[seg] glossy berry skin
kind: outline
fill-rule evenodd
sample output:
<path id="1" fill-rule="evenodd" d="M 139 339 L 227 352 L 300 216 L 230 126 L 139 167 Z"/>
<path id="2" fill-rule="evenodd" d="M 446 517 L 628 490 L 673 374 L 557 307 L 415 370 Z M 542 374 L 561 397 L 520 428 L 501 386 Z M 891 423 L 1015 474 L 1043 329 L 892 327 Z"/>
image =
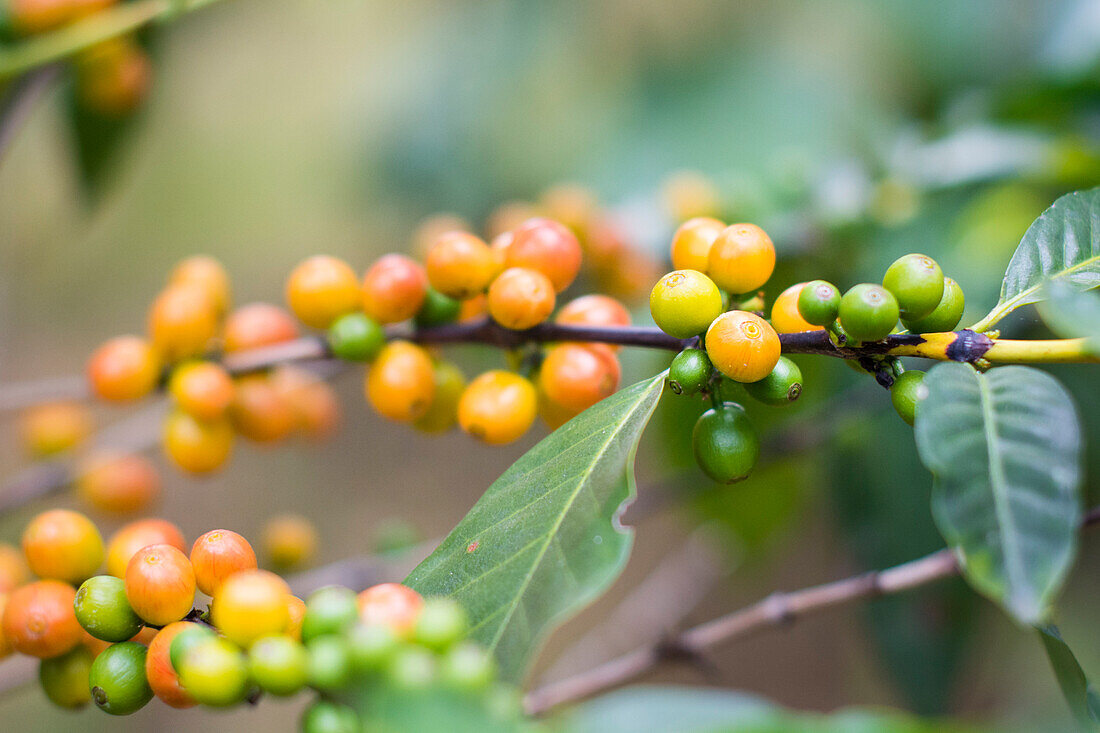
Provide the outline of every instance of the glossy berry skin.
<path id="1" fill-rule="evenodd" d="M 434 364 L 434 396 L 427 412 L 412 423 L 417 430 L 431 434 L 439 434 L 447 432 L 457 424 L 458 416 L 458 405 L 466 386 L 465 374 L 451 362 L 439 361 Z"/>
<path id="2" fill-rule="evenodd" d="M 109 574 L 118 578 L 124 578 L 129 561 L 142 548 L 156 544 L 167 544 L 181 551 L 185 551 L 186 545 L 182 532 L 172 523 L 162 519 L 149 518 L 135 521 L 122 527 L 111 536 L 107 548 L 107 570 Z"/>
<path id="3" fill-rule="evenodd" d="M 288 598 L 291 594 L 285 581 L 273 573 L 263 570 L 246 570 L 235 574 L 222 583 L 213 601 L 210 618 L 225 637 L 242 648 L 248 648 L 251 643 L 262 636 L 283 633 L 289 624 Z"/>
<path id="4" fill-rule="evenodd" d="M 272 635 L 260 638 L 249 649 L 249 666 L 250 676 L 263 691 L 278 696 L 287 696 L 295 694 L 306 684 L 308 676 L 309 656 L 304 646 L 286 635 Z"/>
<path id="5" fill-rule="evenodd" d="M 162 292 L 152 304 L 147 319 L 147 331 L 152 344 L 168 362 L 175 362 L 181 359 L 198 356 L 204 353 L 217 333 L 219 323 L 216 307 L 204 290 L 189 286 L 173 286 Z"/>
<path id="6" fill-rule="evenodd" d="M 129 640 L 141 630 L 143 623 L 131 607 L 127 598 L 124 581 L 108 574 L 90 578 L 78 588 L 74 601 L 74 611 L 79 624 L 92 636 L 103 641 L 118 642 Z"/>
<path id="7" fill-rule="evenodd" d="M 207 640 L 217 638 L 216 632 L 207 625 L 188 621 L 182 621 L 167 625 L 163 630 L 173 629 L 173 635 L 168 642 L 168 660 L 173 670 L 178 672 L 182 665 L 182 661 L 190 649 Z"/>
<path id="8" fill-rule="evenodd" d="M 930 333 L 952 331 L 957 327 L 962 317 L 965 305 L 965 298 L 962 289 L 953 279 L 945 277 L 943 294 L 939 303 L 930 314 L 916 321 L 907 320 L 903 319 L 903 323 L 911 333 Z"/>
<path id="9" fill-rule="evenodd" d="M 738 223 L 725 228 L 716 238 L 708 254 L 707 274 L 720 288 L 732 294 L 748 293 L 761 287 L 768 281 L 775 267 L 776 253 L 772 241 L 760 227 L 746 223 Z"/>
<path id="10" fill-rule="evenodd" d="M 890 265 L 883 278 L 883 287 L 892 293 L 897 300 L 901 317 L 911 320 L 920 319 L 930 314 L 936 307 L 942 298 L 944 286 L 944 277 L 940 266 L 930 257 L 920 254 L 909 254 L 900 258 Z"/>
<path id="11" fill-rule="evenodd" d="M 70 583 L 78 583 L 95 574 L 104 560 L 105 552 L 102 538 L 97 528 L 86 516 L 73 511 L 57 509 L 44 512 L 34 517 L 25 529 L 22 538 L 22 547 L 28 564 L 33 573 L 41 578 L 61 580 Z"/>
<path id="12" fill-rule="evenodd" d="M 99 398 L 114 402 L 132 401 L 145 397 L 155 389 L 160 377 L 161 359 L 153 345 L 144 339 L 134 336 L 120 336 L 107 341 L 94 352 L 88 362 L 86 371 L 91 391 Z"/>
<path id="13" fill-rule="evenodd" d="M 299 327 L 293 316 L 284 309 L 269 303 L 258 302 L 245 305 L 231 312 L 226 319 L 223 331 L 223 348 L 226 353 L 256 349 L 296 339 L 300 334 Z"/>
<path id="14" fill-rule="evenodd" d="M 162 441 L 164 453 L 173 464 L 187 472 L 197 474 L 205 474 L 217 470 L 227 462 L 231 455 L 235 436 L 231 423 L 226 418 L 207 421 L 199 420 L 188 414 L 181 411 L 175 411 L 164 420 Z"/>
<path id="15" fill-rule="evenodd" d="M 608 348 L 601 344 L 564 343 L 556 346 L 547 351 L 539 373 L 539 386 L 549 399 L 576 415 L 614 393 L 618 388 L 621 377 L 621 367 L 617 356 Z"/>
<path id="16" fill-rule="evenodd" d="M 195 576 L 189 560 L 185 554 L 171 545 L 159 544 L 142 548 L 129 561 L 124 579 L 127 598 L 135 613 L 149 625 L 162 626 L 181 619 L 192 610 L 196 588 Z"/>
<path id="17" fill-rule="evenodd" d="M 63 453 L 83 443 L 95 427 L 89 411 L 85 406 L 75 402 L 48 402 L 33 406 L 20 416 L 20 433 L 29 454 L 34 457 L 45 457 Z"/>
<path id="18" fill-rule="evenodd" d="M 883 339 L 892 332 L 898 322 L 899 310 L 897 301 L 891 292 L 875 284 L 859 284 L 848 290 L 840 301 L 839 312 L 840 324 L 848 336 L 859 341 L 877 341 Z"/>
<path id="19" fill-rule="evenodd" d="M 394 341 L 384 347 L 375 361 L 368 369 L 365 382 L 365 393 L 368 401 L 377 412 L 388 419 L 400 422 L 410 422 L 424 415 L 428 410 L 434 397 L 435 377 L 431 358 L 423 348 L 405 341 Z"/>
<path id="20" fill-rule="evenodd" d="M 316 638 L 306 644 L 308 654 L 307 675 L 310 685 L 322 691 L 333 691 L 345 688 L 350 678 L 352 669 L 348 642 L 339 635 L 325 635 Z"/>
<path id="21" fill-rule="evenodd" d="M 756 382 L 766 377 L 780 360 L 781 344 L 778 336 L 770 324 L 754 314 L 743 311 L 729 311 L 714 320 L 707 332 L 705 341 L 707 353 L 713 365 L 725 376 L 739 382 Z"/>
<path id="22" fill-rule="evenodd" d="M 161 480 L 157 469 L 149 459 L 139 454 L 100 453 L 85 460 L 78 466 L 75 484 L 80 497 L 102 512 L 114 514 L 130 514 L 142 511 L 156 501 L 160 494 Z"/>
<path id="23" fill-rule="evenodd" d="M 113 715 L 130 715 L 143 707 L 153 698 L 153 692 L 148 683 L 145 673 L 147 648 L 138 642 L 126 641 L 109 647 L 96 657 L 90 668 L 89 681 L 92 699 L 101 710 Z"/>
<path id="24" fill-rule="evenodd" d="M 199 590 L 213 597 L 222 583 L 233 574 L 242 570 L 256 569 L 258 565 L 255 553 L 249 542 L 238 533 L 223 529 L 215 529 L 202 534 L 192 546 L 189 559 L 195 575 L 196 584 Z"/>
<path id="25" fill-rule="evenodd" d="M 467 641 L 451 647 L 440 660 L 439 673 L 441 681 L 451 688 L 469 692 L 474 692 L 486 690 L 496 677 L 496 665 L 491 655 L 476 643 Z"/>
<path id="26" fill-rule="evenodd" d="M 303 733 L 359 733 L 362 729 L 358 716 L 352 708 L 337 703 L 324 700 L 318 700 L 310 705 L 303 714 L 300 727 Z"/>
<path id="27" fill-rule="evenodd" d="M 710 250 L 718 235 L 728 227 L 724 222 L 708 217 L 695 217 L 684 222 L 679 226 L 673 236 L 670 251 L 673 268 L 677 270 L 695 270 L 705 274 L 707 270 Z"/>
<path id="28" fill-rule="evenodd" d="M 383 583 L 364 590 L 357 597 L 361 623 L 369 625 L 379 624 L 389 626 L 400 638 L 408 638 L 414 629 L 417 617 L 424 603 L 423 598 L 414 590 L 403 585 L 395 583 Z"/>
<path id="29" fill-rule="evenodd" d="M 353 590 L 340 586 L 327 586 L 313 592 L 307 600 L 306 610 L 301 629 L 302 640 L 307 643 L 322 635 L 343 633 L 357 622 L 359 616 L 356 595 Z"/>
<path id="30" fill-rule="evenodd" d="M 427 291 L 423 305 L 414 318 L 416 325 L 423 328 L 438 326 L 453 322 L 459 317 L 462 309 L 462 302 L 446 295 L 431 287 Z"/>
<path id="31" fill-rule="evenodd" d="M 484 373 L 472 381 L 462 394 L 458 406 L 458 421 L 463 430 L 478 439 L 493 445 L 507 444 L 516 440 L 526 433 L 537 416 L 537 393 L 533 384 L 520 375 L 502 370 L 494 370 Z"/>
<path id="32" fill-rule="evenodd" d="M 205 292 L 213 303 L 219 316 L 225 314 L 229 308 L 231 297 L 231 285 L 229 276 L 224 267 L 218 260 L 206 255 L 195 255 L 180 261 L 173 269 L 168 278 L 168 286 L 185 285 L 199 288 Z"/>
<path id="33" fill-rule="evenodd" d="M 264 552 L 271 565 L 280 570 L 292 570 L 308 564 L 312 561 L 317 551 L 318 539 L 317 530 L 307 518 L 294 514 L 284 514 L 271 518 L 265 526 L 262 537 Z"/>
<path id="34" fill-rule="evenodd" d="M 233 400 L 234 394 L 234 382 L 224 367 L 213 362 L 196 361 L 182 364 L 172 371 L 168 384 L 168 392 L 179 409 L 200 420 L 213 420 L 224 416 Z"/>
<path id="35" fill-rule="evenodd" d="M 228 410 L 228 416 L 235 429 L 244 437 L 259 443 L 274 443 L 286 438 L 296 426 L 296 418 L 292 407 L 276 387 L 272 374 L 251 374 L 236 379 L 234 398 Z"/>
<path id="36" fill-rule="evenodd" d="M 359 623 L 350 630 L 347 636 L 350 657 L 353 673 L 362 674 L 379 671 L 387 665 L 401 643 L 400 639 L 390 627 L 380 624 L 365 625 Z"/>
<path id="37" fill-rule="evenodd" d="M 650 310 L 656 325 L 671 336 L 678 338 L 689 338 L 703 332 L 723 311 L 722 295 L 713 281 L 702 273 L 692 270 L 678 270 L 662 276 L 650 293 Z"/>
<path id="38" fill-rule="evenodd" d="M 350 361 L 369 361 L 375 358 L 385 344 L 385 332 L 377 322 L 363 313 L 352 313 L 340 317 L 330 326 L 328 334 L 328 343 L 334 355 L 338 358 Z"/>
<path id="39" fill-rule="evenodd" d="M 285 295 L 288 306 L 298 319 L 311 328 L 326 329 L 340 316 L 358 310 L 363 297 L 356 272 L 343 260 L 325 255 L 315 255 L 299 263 L 292 271 L 287 281 Z"/>
<path id="40" fill-rule="evenodd" d="M 79 645 L 62 656 L 41 660 L 39 667 L 39 682 L 48 699 L 57 706 L 68 709 L 78 709 L 87 704 L 91 699 L 89 688 L 90 672 L 94 657 L 92 651 L 83 645 Z"/>
<path id="41" fill-rule="evenodd" d="M 146 678 L 155 696 L 171 707 L 179 709 L 191 707 L 197 702 L 183 687 L 171 662 L 171 650 L 176 637 L 200 625 L 189 622 L 175 622 L 159 630 L 149 645 L 145 665 Z M 210 638 L 213 634 L 208 634 L 206 638 Z"/>
<path id="42" fill-rule="evenodd" d="M 631 323 L 631 315 L 627 308 L 619 301 L 609 296 L 598 294 L 591 294 L 576 298 L 565 305 L 554 319 L 557 323 L 569 325 L 603 327 L 628 327 Z M 617 345 L 607 345 L 614 351 L 618 351 L 621 347 Z"/>
<path id="43" fill-rule="evenodd" d="M 500 274 L 491 284 L 488 294 L 488 310 L 494 321 L 507 328 L 515 330 L 523 330 L 534 327 L 548 319 L 554 309 L 556 300 L 555 291 L 551 280 L 542 272 L 529 268 L 510 267 Z"/>
<path id="44" fill-rule="evenodd" d="M 806 322 L 820 326 L 831 326 L 837 318 L 842 297 L 836 287 L 827 281 L 815 280 L 805 284 L 800 290 L 797 301 L 798 312 Z"/>
<path id="45" fill-rule="evenodd" d="M 240 649 L 224 639 L 214 637 L 204 640 L 187 650 L 177 667 L 181 683 L 188 694 L 201 704 L 213 707 L 229 707 L 242 701 L 248 692 L 249 680 L 248 664 L 245 656 Z"/>
<path id="46" fill-rule="evenodd" d="M 426 273 L 420 264 L 400 254 L 388 254 L 376 261 L 365 273 L 362 283 L 363 312 L 381 324 L 401 322 L 413 317 L 420 309 L 425 299 L 429 283 Z"/>
<path id="47" fill-rule="evenodd" d="M 553 220 L 542 218 L 534 218 L 526 221 L 514 230 L 512 241 L 507 248 L 505 263 L 508 268 L 524 268 L 538 271 L 548 278 L 556 292 L 562 292 L 573 282 L 580 270 L 582 258 L 582 250 L 575 234 L 565 226 Z"/>
<path id="48" fill-rule="evenodd" d="M 799 310 L 798 303 L 801 292 L 806 284 L 798 283 L 784 290 L 776 299 L 772 306 L 770 322 L 777 333 L 796 333 L 822 330 L 822 327 L 810 323 L 803 318 Z"/>
<path id="49" fill-rule="evenodd" d="M 693 450 L 697 463 L 706 475 L 720 483 L 734 483 L 747 478 L 755 465 L 759 455 L 759 439 L 755 429 L 741 406 L 734 403 L 723 403 L 721 407 L 708 410 L 699 418 L 693 430 Z"/>
<path id="50" fill-rule="evenodd" d="M 40 580 L 18 588 L 10 594 L 4 607 L 0 627 L 4 639 L 16 652 L 44 659 L 58 656 L 70 650 L 80 642 L 83 632 L 72 609 L 76 591 L 68 584 L 54 580 Z"/>
<path id="51" fill-rule="evenodd" d="M 798 399 L 802 392 L 802 373 L 798 366 L 789 358 L 781 356 L 773 370 L 762 380 L 745 384 L 745 388 L 749 395 L 761 402 L 773 406 L 783 406 L 788 405 Z"/>
<path id="52" fill-rule="evenodd" d="M 467 635 L 468 621 L 466 613 L 455 600 L 445 597 L 427 598 L 417 620 L 414 630 L 414 642 L 437 651 L 444 651 L 463 639 Z"/>
<path id="53" fill-rule="evenodd" d="M 913 425 L 919 402 L 928 394 L 928 388 L 923 384 L 925 372 L 918 370 L 907 370 L 897 378 L 891 388 L 891 402 L 899 415 L 908 425 Z"/>
<path id="54" fill-rule="evenodd" d="M 427 254 L 425 265 L 428 280 L 433 288 L 445 295 L 458 300 L 464 300 L 484 291 L 499 271 L 499 264 L 488 244 L 474 235 L 461 231 L 453 231 L 440 234 Z"/>
<path id="55" fill-rule="evenodd" d="M 689 396 L 695 395 L 706 389 L 712 370 L 712 365 L 705 351 L 701 349 L 690 348 L 682 351 L 674 357 L 670 366 L 668 381 L 670 387 L 674 393 Z"/>

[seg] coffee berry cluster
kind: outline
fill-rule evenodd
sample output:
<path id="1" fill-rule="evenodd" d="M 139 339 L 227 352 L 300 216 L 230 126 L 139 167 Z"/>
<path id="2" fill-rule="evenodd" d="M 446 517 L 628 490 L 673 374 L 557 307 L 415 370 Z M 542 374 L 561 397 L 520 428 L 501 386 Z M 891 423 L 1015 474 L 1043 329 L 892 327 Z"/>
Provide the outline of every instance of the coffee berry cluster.
<path id="1" fill-rule="evenodd" d="M 302 718 L 304 731 L 360 731 L 355 710 L 339 701 L 349 688 L 380 685 L 406 690 L 436 686 L 486 701 L 498 693 L 493 660 L 483 649 L 468 639 L 465 612 L 448 598 L 424 598 L 408 587 L 393 583 L 380 584 L 359 592 L 333 585 L 314 591 L 305 601 L 293 595 L 282 577 L 258 567 L 255 552 L 245 537 L 223 528 L 204 533 L 188 549 L 179 528 L 162 519 L 145 519 L 123 527 L 105 545 L 96 526 L 86 516 L 69 510 L 51 510 L 35 516 L 22 533 L 22 558 L 9 546 L 0 555 L 0 654 L 20 653 L 40 659 L 39 680 L 47 698 L 62 708 L 80 708 L 91 702 L 112 715 L 129 715 L 156 698 L 175 709 L 201 705 L 224 709 L 266 694 L 283 697 L 311 688 L 319 697 Z M 197 593 L 211 598 L 207 612 L 195 608 Z"/>
<path id="2" fill-rule="evenodd" d="M 730 225 L 710 217 L 698 217 L 681 224 L 673 238 L 670 255 L 674 270 L 661 278 L 650 293 L 650 308 L 655 323 L 670 336 L 698 341 L 675 356 L 668 371 L 671 390 L 688 396 L 706 394 L 713 405 L 700 416 L 693 431 L 693 448 L 698 465 L 711 479 L 725 483 L 739 482 L 750 474 L 759 456 L 759 438 L 739 399 L 743 393 L 771 406 L 788 405 L 802 393 L 802 374 L 796 363 L 782 355 L 779 334 L 825 330 L 838 346 L 855 346 L 884 339 L 902 326 L 912 334 L 954 330 L 962 316 L 965 296 L 955 280 L 945 277 L 936 261 L 922 254 L 908 254 L 888 267 L 881 285 L 862 282 L 843 294 L 832 284 L 821 280 L 791 285 L 775 299 L 768 322 L 763 316 L 764 293 L 760 290 L 773 274 L 776 258 L 774 243 L 762 228 L 745 222 Z M 923 372 L 904 371 L 897 359 L 870 358 L 860 368 L 889 369 L 893 405 L 906 422 L 913 423 Z"/>

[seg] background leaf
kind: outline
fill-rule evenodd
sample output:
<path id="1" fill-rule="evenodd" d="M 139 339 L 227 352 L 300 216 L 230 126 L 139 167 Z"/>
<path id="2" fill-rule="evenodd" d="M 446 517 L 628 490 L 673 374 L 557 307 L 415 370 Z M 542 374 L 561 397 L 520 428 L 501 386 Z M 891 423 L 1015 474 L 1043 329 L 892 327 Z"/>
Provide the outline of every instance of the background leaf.
<path id="1" fill-rule="evenodd" d="M 935 477 L 932 499 L 933 515 L 941 532 L 959 556 L 965 577 L 979 591 L 997 601 L 1024 624 L 1042 621 L 1075 556 L 1081 511 L 1079 491 L 1081 448 L 1080 428 L 1073 404 L 1066 390 L 1049 374 L 1023 366 L 1007 366 L 982 374 L 969 365 L 945 362 L 928 371 L 925 381 L 929 393 L 918 409 L 915 431 L 920 459 Z"/>
<path id="2" fill-rule="evenodd" d="M 423 594 L 454 596 L 472 617 L 473 636 L 496 654 L 504 678 L 519 682 L 545 634 L 599 594 L 620 574 L 629 554 L 633 533 L 617 522 L 624 503 L 635 495 L 633 464 L 638 442 L 664 388 L 664 374 L 626 388 L 578 416 L 535 446 L 497 480 L 445 540 L 405 581 Z"/>
<path id="3" fill-rule="evenodd" d="M 1100 291 L 1092 290 L 1080 290 L 1062 281 L 1053 281 L 1044 286 L 1044 299 L 1039 305 L 1039 311 L 1045 323 L 1057 334 L 1069 338 L 1089 338 L 1089 349 L 1094 353 L 1100 353 Z"/>
<path id="4" fill-rule="evenodd" d="M 1063 639 L 1055 626 L 1051 625 L 1037 628 L 1042 642 L 1064 696 L 1075 718 L 1083 728 L 1096 729 L 1100 720 L 1100 696 L 1088 679 L 1072 651 Z"/>

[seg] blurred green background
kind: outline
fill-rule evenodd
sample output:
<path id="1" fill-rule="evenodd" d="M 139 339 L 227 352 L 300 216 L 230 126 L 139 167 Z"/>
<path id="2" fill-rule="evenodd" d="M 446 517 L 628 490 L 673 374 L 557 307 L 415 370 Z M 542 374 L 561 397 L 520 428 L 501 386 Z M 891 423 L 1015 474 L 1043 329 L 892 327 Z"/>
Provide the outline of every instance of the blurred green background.
<path id="1" fill-rule="evenodd" d="M 758 221 L 773 235 L 782 259 L 770 292 L 815 276 L 846 284 L 879 277 L 886 264 L 910 250 L 932 254 L 967 291 L 970 323 L 994 303 L 1005 264 L 1030 221 L 1060 193 L 1100 181 L 1100 2 L 1077 0 L 743 2 L 414 0 L 410 2 L 237 0 L 212 7 L 153 33 L 154 81 L 151 98 L 117 143 L 93 188 L 81 179 L 63 84 L 39 104 L 0 164 L 0 378 L 11 381 L 77 373 L 90 349 L 112 334 L 142 330 L 145 310 L 174 261 L 201 251 L 222 259 L 233 276 L 236 301 L 281 300 L 283 277 L 304 256 L 321 252 L 342 256 L 361 269 L 382 252 L 409 250 L 416 225 L 432 212 L 450 211 L 479 223 L 502 201 L 532 198 L 561 180 L 585 184 L 615 208 L 636 242 L 662 255 L 675 222 L 660 191 L 673 171 L 695 169 L 713 181 L 727 216 Z M 712 488 L 692 466 L 687 436 L 699 406 L 667 400 L 642 446 L 637 547 L 626 574 L 608 596 L 553 637 L 542 665 L 558 676 L 580 664 L 573 644 L 600 621 L 704 523 L 715 561 L 688 622 L 707 619 L 767 594 L 906 560 L 943 546 L 927 512 L 930 479 L 916 460 L 910 430 L 890 411 L 887 394 L 840 365 L 802 361 L 808 384 L 802 403 L 784 412 L 755 408 L 757 423 L 773 429 L 769 464 L 743 486 Z M 874 704 L 1046 730 L 1068 727 L 1069 719 L 1037 639 L 956 583 L 925 592 L 827 612 L 716 652 L 712 675 L 675 667 L 654 678 L 744 689 L 803 710 Z M 386 520 L 407 519 L 427 538 L 444 535 L 499 473 L 543 433 L 506 448 L 485 448 L 460 435 L 429 439 L 384 422 L 363 407 L 360 378 L 349 373 L 336 380 L 346 408 L 342 431 L 327 444 L 240 449 L 226 472 L 201 482 L 170 472 L 160 513 L 180 523 L 190 538 L 216 525 L 256 536 L 271 512 L 295 511 L 311 517 L 322 533 L 321 562 L 367 553 Z M 127 720 L 55 711 L 32 685 L 0 698 L 0 721 L 11 730 L 292 730 L 298 703 L 269 703 L 231 713 L 177 712 L 155 703 Z M 1088 537 L 1057 618 L 1087 669 L 1100 672 L 1100 648 L 1088 643 L 1100 615 L 1098 538 Z M 1068 367 L 1058 371 L 1074 391 L 1094 437 L 1100 400 L 1094 374 Z M 628 381 L 662 369 L 665 357 L 638 353 L 625 359 Z M 607 657 L 650 639 L 607 638 L 598 652 Z M 1026 312 L 1005 327 L 1020 335 L 1041 333 Z M 0 524 L 3 539 L 15 539 L 30 510 Z M 25 463 L 6 440 L 3 470 L 12 475 Z M 1093 450 L 1090 493 L 1099 496 Z"/>

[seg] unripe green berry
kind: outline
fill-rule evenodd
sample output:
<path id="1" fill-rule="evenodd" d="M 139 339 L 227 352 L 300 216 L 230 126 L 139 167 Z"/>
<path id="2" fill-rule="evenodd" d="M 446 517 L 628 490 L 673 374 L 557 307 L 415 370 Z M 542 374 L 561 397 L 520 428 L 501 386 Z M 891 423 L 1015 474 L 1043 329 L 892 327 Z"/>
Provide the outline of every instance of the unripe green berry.
<path id="1" fill-rule="evenodd" d="M 797 306 L 799 313 L 804 320 L 813 325 L 822 326 L 828 326 L 836 320 L 841 299 L 840 291 L 832 284 L 823 280 L 815 280 L 805 284 L 801 290 L 797 302 Z"/>
<path id="2" fill-rule="evenodd" d="M 706 388 L 712 371 L 712 365 L 705 351 L 701 349 L 691 348 L 682 351 L 674 357 L 670 366 L 668 381 L 670 387 L 674 393 L 690 396 L 697 394 Z"/>
<path id="3" fill-rule="evenodd" d="M 180 681 L 190 695 L 199 703 L 214 707 L 229 707 L 245 699 L 249 688 L 249 676 L 247 660 L 241 650 L 227 640 L 215 637 L 207 639 L 188 649 L 178 666 Z"/>
<path id="4" fill-rule="evenodd" d="M 855 286 L 848 290 L 840 301 L 839 312 L 840 323 L 846 334 L 853 339 L 860 341 L 878 341 L 889 335 L 896 326 L 899 316 L 898 304 L 894 296 L 887 290 L 877 285 L 864 283 Z"/>
<path id="5" fill-rule="evenodd" d="M 418 326 L 427 327 L 442 325 L 455 321 L 461 310 L 461 302 L 444 294 L 429 286 L 423 304 L 415 317 L 415 321 Z"/>
<path id="6" fill-rule="evenodd" d="M 81 708 L 91 700 L 89 688 L 90 671 L 94 657 L 90 649 L 81 643 L 69 652 L 61 656 L 42 660 L 39 667 L 39 680 L 43 690 L 49 700 L 57 706 L 68 709 Z"/>
<path id="7" fill-rule="evenodd" d="M 750 474 L 759 456 L 759 439 L 755 429 L 742 407 L 734 403 L 724 403 L 719 407 L 708 410 L 701 415 L 693 430 L 693 449 L 696 460 L 703 472 L 716 481 L 723 483 L 733 483 L 744 479 Z"/>
<path id="8" fill-rule="evenodd" d="M 713 281 L 702 273 L 692 270 L 677 270 L 662 277 L 654 287 L 650 296 L 651 313 L 657 326 L 666 333 L 677 338 L 688 338 L 704 332 L 723 311 L 723 301 L 721 293 Z"/>
<path id="9" fill-rule="evenodd" d="M 301 730 L 305 733 L 360 733 L 361 725 L 357 715 L 353 709 L 344 705 L 324 700 L 316 701 L 304 712 L 301 723 Z"/>
<path id="10" fill-rule="evenodd" d="M 406 644 L 401 646 L 394 654 L 385 670 L 389 682 L 396 688 L 409 691 L 426 689 L 435 681 L 437 673 L 437 664 L 435 656 L 425 648 L 418 646 Z"/>
<path id="11" fill-rule="evenodd" d="M 301 633 L 302 640 L 307 643 L 313 639 L 326 634 L 335 634 L 343 632 L 355 624 L 358 619 L 358 610 L 355 593 L 350 589 L 339 586 L 330 586 L 319 589 L 311 594 L 306 603 L 306 611 L 302 620 Z"/>
<path id="12" fill-rule="evenodd" d="M 898 377 L 891 388 L 891 400 L 895 410 L 909 426 L 914 424 L 918 404 L 927 394 L 927 387 L 922 384 L 926 373 L 918 370 L 907 370 Z"/>
<path id="13" fill-rule="evenodd" d="M 120 642 L 132 639 L 141 629 L 144 624 L 131 607 L 127 598 L 124 580 L 112 576 L 104 575 L 90 578 L 83 583 L 77 591 L 74 600 L 74 611 L 79 624 L 92 636 L 103 641 Z"/>
<path id="14" fill-rule="evenodd" d="M 339 635 L 325 635 L 315 639 L 307 645 L 308 657 L 308 681 L 311 686 L 322 691 L 334 691 L 347 687 L 351 674 L 351 660 L 348 642 Z"/>
<path id="15" fill-rule="evenodd" d="M 363 313 L 352 313 L 339 317 L 328 330 L 328 341 L 333 354 L 338 358 L 351 361 L 368 361 L 373 359 L 386 343 L 385 332 L 377 322 Z"/>
<path id="16" fill-rule="evenodd" d="M 914 321 L 903 319 L 903 323 L 910 332 L 919 334 L 951 331 L 955 329 L 962 317 L 965 305 L 965 299 L 963 291 L 956 281 L 945 276 L 943 294 L 938 305 L 929 315 Z"/>
<path id="17" fill-rule="evenodd" d="M 287 696 L 295 694 L 307 683 L 309 657 L 304 646 L 288 636 L 282 635 L 272 635 L 258 639 L 249 649 L 249 669 L 252 680 L 265 692 L 278 696 Z"/>
<path id="18" fill-rule="evenodd" d="M 179 632 L 172 638 L 169 648 L 169 660 L 174 670 L 179 673 L 182 660 L 190 649 L 205 641 L 217 638 L 215 632 L 209 627 L 203 624 L 192 623 L 189 627 Z"/>
<path id="19" fill-rule="evenodd" d="M 443 651 L 462 639 L 467 633 L 468 625 L 466 613 L 458 603 L 452 599 L 444 597 L 433 597 L 426 600 L 418 616 L 414 630 L 414 638 L 416 642 L 437 651 Z"/>
<path id="20" fill-rule="evenodd" d="M 792 360 L 786 357 L 780 357 L 779 361 L 768 376 L 758 382 L 746 383 L 745 388 L 749 395 L 766 404 L 774 406 L 783 406 L 794 402 L 801 395 L 803 387 L 801 370 Z"/>
<path id="21" fill-rule="evenodd" d="M 894 295 L 897 300 L 901 317 L 912 320 L 922 318 L 932 312 L 939 303 L 943 294 L 944 278 L 942 270 L 934 260 L 926 255 L 913 253 L 903 256 L 890 265 L 883 278 L 883 286 Z"/>
<path id="22" fill-rule="evenodd" d="M 400 641 L 390 626 L 382 624 L 357 625 L 348 634 L 349 652 L 353 671 L 358 674 L 373 672 L 380 670 L 388 664 L 400 645 Z"/>
<path id="23" fill-rule="evenodd" d="M 89 672 L 89 683 L 91 698 L 100 709 L 112 715 L 130 715 L 145 706 L 154 696 L 146 678 L 145 665 L 147 650 L 145 646 L 136 642 L 128 641 L 112 645 L 98 655 L 92 663 Z"/>
<path id="24" fill-rule="evenodd" d="M 496 666 L 491 654 L 475 642 L 467 641 L 454 646 L 440 659 L 439 670 L 440 678 L 446 684 L 457 689 L 469 691 L 478 691 L 486 689 L 496 677 Z"/>

